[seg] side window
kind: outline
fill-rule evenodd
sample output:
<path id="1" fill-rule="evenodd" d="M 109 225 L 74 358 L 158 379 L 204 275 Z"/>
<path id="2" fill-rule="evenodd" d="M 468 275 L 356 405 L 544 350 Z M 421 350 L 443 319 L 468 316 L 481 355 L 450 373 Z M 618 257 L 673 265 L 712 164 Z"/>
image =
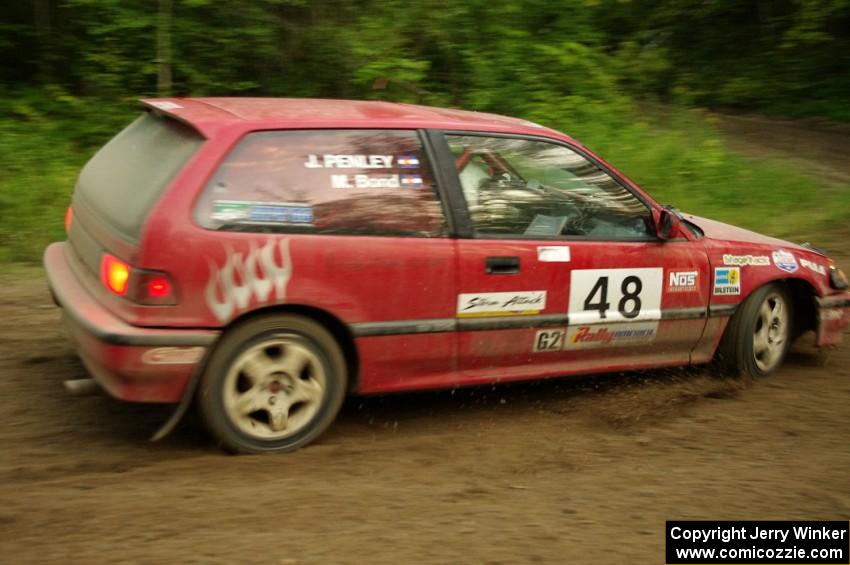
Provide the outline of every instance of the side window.
<path id="1" fill-rule="evenodd" d="M 206 186 L 195 212 L 197 222 L 204 228 L 235 231 L 284 232 L 331 234 L 398 235 L 424 237 L 440 237 L 446 234 L 443 213 L 426 156 L 416 132 L 396 130 L 303 130 L 262 132 L 247 135 L 226 158 Z"/>
<path id="2" fill-rule="evenodd" d="M 480 235 L 546 237 L 572 236 L 593 239 L 646 239 L 652 235 L 650 210 L 645 205 L 607 173 L 582 155 L 564 146 L 535 140 L 465 135 L 447 135 L 475 232 Z"/>

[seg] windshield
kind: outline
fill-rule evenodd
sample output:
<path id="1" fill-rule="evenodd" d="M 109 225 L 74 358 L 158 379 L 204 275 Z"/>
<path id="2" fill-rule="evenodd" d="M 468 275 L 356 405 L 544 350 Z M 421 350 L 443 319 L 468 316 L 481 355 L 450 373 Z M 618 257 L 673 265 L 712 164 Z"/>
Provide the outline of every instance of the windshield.
<path id="1" fill-rule="evenodd" d="M 198 149 L 203 141 L 200 134 L 188 126 L 169 118 L 160 117 L 147 111 L 100 149 L 84 167 L 77 182 L 76 194 L 103 219 L 123 235 L 133 240 L 138 239 L 144 221 L 148 213 L 170 182 Z"/>

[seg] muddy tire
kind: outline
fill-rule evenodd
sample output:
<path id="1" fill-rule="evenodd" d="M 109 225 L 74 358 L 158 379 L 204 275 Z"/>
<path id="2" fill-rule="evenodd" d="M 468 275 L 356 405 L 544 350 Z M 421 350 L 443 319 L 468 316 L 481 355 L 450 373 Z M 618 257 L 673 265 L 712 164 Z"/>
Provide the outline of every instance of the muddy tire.
<path id="1" fill-rule="evenodd" d="M 233 328 L 224 335 L 212 355 L 200 383 L 197 400 L 200 413 L 207 429 L 224 449 L 236 453 L 288 452 L 308 444 L 324 432 L 335 418 L 345 397 L 347 374 L 345 359 L 337 342 L 323 326 L 311 319 L 296 315 L 266 315 L 252 319 Z"/>
<path id="2" fill-rule="evenodd" d="M 745 300 L 735 313 L 729 323 L 719 346 L 717 357 L 722 369 L 730 375 L 748 378 L 760 378 L 768 375 L 781 365 L 790 346 L 793 314 L 793 304 L 789 293 L 782 283 L 772 283 L 756 290 Z"/>

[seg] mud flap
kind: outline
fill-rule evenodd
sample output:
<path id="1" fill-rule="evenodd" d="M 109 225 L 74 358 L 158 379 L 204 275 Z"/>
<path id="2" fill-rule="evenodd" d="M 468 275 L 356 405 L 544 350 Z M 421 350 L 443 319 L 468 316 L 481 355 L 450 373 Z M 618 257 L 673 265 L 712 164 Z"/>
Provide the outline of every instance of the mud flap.
<path id="1" fill-rule="evenodd" d="M 175 429 L 187 412 L 192 402 L 201 377 L 205 369 L 207 361 L 211 351 L 215 347 L 210 347 L 201 361 L 196 367 L 185 389 L 182 397 L 171 415 L 149 439 L 150 442 L 156 442 L 161 440 L 170 434 Z"/>

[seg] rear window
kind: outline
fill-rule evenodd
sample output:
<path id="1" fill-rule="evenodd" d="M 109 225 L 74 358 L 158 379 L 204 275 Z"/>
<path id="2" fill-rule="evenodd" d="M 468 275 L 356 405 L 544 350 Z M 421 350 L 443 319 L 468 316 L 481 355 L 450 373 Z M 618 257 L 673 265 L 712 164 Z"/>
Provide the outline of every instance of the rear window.
<path id="1" fill-rule="evenodd" d="M 193 129 L 177 121 L 146 112 L 100 149 L 84 167 L 77 182 L 76 193 L 106 222 L 130 239 L 138 239 L 144 221 L 148 213 L 170 182 L 202 144 L 203 138 Z"/>
<path id="2" fill-rule="evenodd" d="M 422 237 L 438 237 L 446 234 L 443 212 L 426 156 L 417 132 L 404 130 L 294 130 L 261 132 L 247 135 L 228 156 L 208 184 L 196 208 L 196 221 L 205 228 L 231 231 L 339 234 L 388 235 Z"/>

